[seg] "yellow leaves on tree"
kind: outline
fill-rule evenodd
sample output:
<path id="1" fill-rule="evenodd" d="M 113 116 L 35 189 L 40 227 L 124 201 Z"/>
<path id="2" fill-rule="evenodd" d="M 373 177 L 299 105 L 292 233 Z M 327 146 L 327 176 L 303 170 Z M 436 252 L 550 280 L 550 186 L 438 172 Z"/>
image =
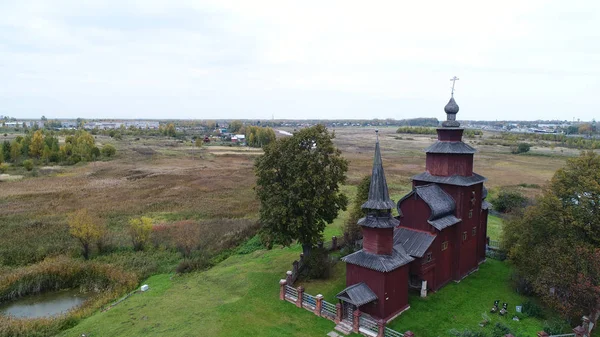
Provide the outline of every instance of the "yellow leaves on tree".
<path id="1" fill-rule="evenodd" d="M 42 154 L 44 147 L 44 136 L 41 130 L 39 130 L 34 133 L 29 146 L 29 153 L 31 157 L 37 158 L 39 159 Z"/>
<path id="2" fill-rule="evenodd" d="M 98 221 L 88 213 L 87 209 L 82 209 L 69 215 L 68 219 L 69 231 L 71 235 L 79 240 L 83 249 L 83 255 L 85 259 L 88 259 L 90 254 L 91 245 L 104 237 L 105 233 L 105 227 Z"/>
<path id="3" fill-rule="evenodd" d="M 133 246 L 135 250 L 143 250 L 144 246 L 149 240 L 152 229 L 152 219 L 147 217 L 141 217 L 139 218 L 134 218 L 129 221 L 129 233 L 131 237 Z"/>

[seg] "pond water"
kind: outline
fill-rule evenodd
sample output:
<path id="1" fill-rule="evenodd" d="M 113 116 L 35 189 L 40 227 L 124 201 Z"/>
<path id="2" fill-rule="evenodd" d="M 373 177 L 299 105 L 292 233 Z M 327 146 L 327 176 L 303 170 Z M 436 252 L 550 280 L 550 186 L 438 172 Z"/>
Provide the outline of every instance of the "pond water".
<path id="1" fill-rule="evenodd" d="M 27 296 L 5 303 L 0 303 L 0 315 L 9 315 L 20 318 L 29 318 L 50 317 L 59 315 L 68 311 L 80 305 L 88 299 L 91 294 L 87 294 L 81 293 L 77 290 L 65 290 L 63 291 L 53 292 L 36 295 Z"/>

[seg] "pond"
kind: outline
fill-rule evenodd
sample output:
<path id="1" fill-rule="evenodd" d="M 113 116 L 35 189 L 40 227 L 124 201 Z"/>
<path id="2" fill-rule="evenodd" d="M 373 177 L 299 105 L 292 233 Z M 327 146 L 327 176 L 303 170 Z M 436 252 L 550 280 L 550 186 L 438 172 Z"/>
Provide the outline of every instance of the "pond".
<path id="1" fill-rule="evenodd" d="M 90 294 L 81 293 L 77 290 L 62 290 L 64 291 L 53 292 L 36 295 L 27 296 L 11 301 L 4 303 L 0 303 L 0 315 L 10 315 L 19 318 L 35 318 L 56 316 L 66 312 L 80 305 L 92 295 Z"/>

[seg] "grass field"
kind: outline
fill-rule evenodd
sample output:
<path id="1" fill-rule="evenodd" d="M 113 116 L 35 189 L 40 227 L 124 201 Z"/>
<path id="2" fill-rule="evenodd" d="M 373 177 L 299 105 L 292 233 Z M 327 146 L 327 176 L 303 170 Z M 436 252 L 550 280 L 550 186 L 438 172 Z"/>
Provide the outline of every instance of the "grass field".
<path id="1" fill-rule="evenodd" d="M 209 270 L 188 275 L 176 276 L 169 274 L 156 275 L 148 279 L 146 283 L 150 286 L 150 291 L 133 296 L 109 311 L 98 313 L 82 322 L 74 328 L 64 332 L 60 336 L 128 336 L 323 336 L 334 328 L 334 324 L 292 304 L 279 300 L 279 281 L 290 267 L 290 262 L 297 258 L 302 249 L 298 245 L 290 248 L 257 251 L 247 255 L 235 255 Z"/>

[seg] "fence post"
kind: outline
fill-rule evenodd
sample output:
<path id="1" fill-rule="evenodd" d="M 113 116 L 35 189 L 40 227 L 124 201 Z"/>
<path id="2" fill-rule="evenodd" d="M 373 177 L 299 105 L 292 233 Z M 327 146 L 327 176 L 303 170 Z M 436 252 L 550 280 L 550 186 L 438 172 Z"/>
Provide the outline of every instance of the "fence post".
<path id="1" fill-rule="evenodd" d="M 292 285 L 293 285 L 292 278 L 292 271 L 287 271 L 286 274 L 286 278 L 287 284 Z"/>
<path id="2" fill-rule="evenodd" d="M 342 311 L 342 305 L 339 303 L 337 303 L 336 306 L 336 312 L 335 323 L 338 324 L 342 321 L 342 316 L 343 312 Z"/>
<path id="3" fill-rule="evenodd" d="M 315 307 L 315 313 L 317 316 L 321 316 L 322 305 L 323 295 L 321 294 L 317 294 L 315 297 L 316 302 Z"/>
<path id="4" fill-rule="evenodd" d="M 323 247 L 323 243 L 324 242 L 320 241 L 317 243 L 317 247 L 320 249 L 324 248 Z"/>
<path id="5" fill-rule="evenodd" d="M 590 327 L 590 320 L 587 316 L 583 316 L 582 319 L 582 326 L 584 330 L 586 335 L 584 336 L 588 336 L 591 334 L 591 330 L 592 330 Z M 593 329 L 593 324 L 592 327 Z"/>
<path id="6" fill-rule="evenodd" d="M 280 286 L 280 300 L 285 300 L 285 293 L 287 282 L 285 279 L 281 279 L 279 282 Z"/>
<path id="7" fill-rule="evenodd" d="M 549 337 L 548 333 L 547 333 L 544 331 L 540 331 L 537 333 L 537 337 Z"/>
<path id="8" fill-rule="evenodd" d="M 414 337 L 414 333 L 410 331 L 406 331 L 404 334 L 404 337 Z"/>
<path id="9" fill-rule="evenodd" d="M 334 251 L 338 250 L 337 249 L 337 238 L 336 236 L 332 236 L 332 246 L 331 250 Z"/>
<path id="10" fill-rule="evenodd" d="M 302 308 L 302 300 L 304 289 L 302 286 L 299 286 L 297 289 L 297 299 L 296 306 L 300 308 Z"/>
<path id="11" fill-rule="evenodd" d="M 580 325 L 573 329 L 573 333 L 574 332 L 576 337 L 587 337 L 586 335 L 586 331 L 584 327 Z"/>
<path id="12" fill-rule="evenodd" d="M 378 333 L 377 337 L 385 337 L 385 329 L 386 321 L 382 319 L 378 320 Z"/>
<path id="13" fill-rule="evenodd" d="M 353 313 L 353 332 L 355 333 L 359 333 L 360 323 L 360 319 L 361 313 L 359 309 L 357 308 Z"/>

